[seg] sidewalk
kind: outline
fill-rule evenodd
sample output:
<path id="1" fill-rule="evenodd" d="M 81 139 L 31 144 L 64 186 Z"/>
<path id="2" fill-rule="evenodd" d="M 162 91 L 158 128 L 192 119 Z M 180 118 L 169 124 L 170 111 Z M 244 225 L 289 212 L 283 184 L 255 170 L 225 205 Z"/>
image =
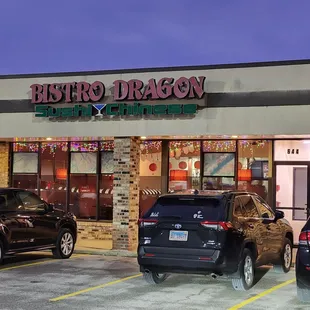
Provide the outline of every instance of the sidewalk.
<path id="1" fill-rule="evenodd" d="M 76 246 L 75 249 L 74 253 L 77 254 L 84 254 L 97 255 L 112 256 L 131 257 L 135 257 L 137 256 L 136 252 L 129 251 L 125 250 L 106 250 L 88 247 L 86 247 Z"/>

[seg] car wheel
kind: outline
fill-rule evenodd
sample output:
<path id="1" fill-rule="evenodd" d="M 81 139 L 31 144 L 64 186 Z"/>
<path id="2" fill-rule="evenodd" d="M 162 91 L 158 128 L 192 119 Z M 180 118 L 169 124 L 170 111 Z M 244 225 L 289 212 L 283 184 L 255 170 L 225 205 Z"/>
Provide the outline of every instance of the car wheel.
<path id="1" fill-rule="evenodd" d="M 160 274 L 150 271 L 148 272 L 144 272 L 143 275 L 144 278 L 147 283 L 152 284 L 160 284 L 166 280 L 168 276 L 168 274 Z"/>
<path id="2" fill-rule="evenodd" d="M 74 250 L 74 244 L 75 246 L 73 233 L 68 229 L 61 229 L 58 236 L 56 243 L 56 248 L 52 249 L 53 255 L 54 257 L 58 259 L 65 259 L 69 258 L 72 254 Z"/>
<path id="3" fill-rule="evenodd" d="M 238 267 L 238 271 L 233 275 L 232 280 L 232 285 L 234 289 L 240 291 L 244 291 L 248 290 L 253 286 L 254 280 L 254 261 L 252 252 L 248 249 L 244 249 L 241 260 Z"/>
<path id="4" fill-rule="evenodd" d="M 309 303 L 310 301 L 310 290 L 307 288 L 297 280 L 297 296 L 300 301 L 305 303 Z"/>
<path id="5" fill-rule="evenodd" d="M 280 264 L 275 264 L 274 267 L 275 272 L 280 273 L 287 273 L 290 271 L 292 262 L 292 242 L 288 239 L 286 237 L 284 244 L 284 246 L 281 252 L 281 259 L 279 263 Z"/>

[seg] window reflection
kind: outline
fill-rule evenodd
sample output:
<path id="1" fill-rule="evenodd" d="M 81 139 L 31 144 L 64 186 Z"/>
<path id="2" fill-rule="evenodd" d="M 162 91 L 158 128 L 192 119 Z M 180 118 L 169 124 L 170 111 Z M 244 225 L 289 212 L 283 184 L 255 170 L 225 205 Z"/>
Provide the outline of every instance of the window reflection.
<path id="1" fill-rule="evenodd" d="M 191 189 L 200 189 L 200 164 L 201 166 L 200 157 L 200 141 L 174 141 L 169 143 L 169 190 L 179 191 Z"/>
<path id="2" fill-rule="evenodd" d="M 41 198 L 50 203 L 54 205 L 58 208 L 65 210 L 66 208 L 66 189 L 68 162 L 68 142 L 54 142 L 52 143 L 41 143 L 41 180 L 40 184 Z"/>
<path id="3" fill-rule="evenodd" d="M 161 193 L 161 183 L 162 155 L 162 141 L 142 141 L 140 148 L 140 189 L 139 206 L 140 216 L 152 207 L 152 206 Z"/>
<path id="4" fill-rule="evenodd" d="M 270 202 L 270 198 L 268 194 L 269 178 L 271 174 L 272 150 L 271 141 L 263 140 L 241 140 L 238 144 L 238 190 L 245 190 L 255 192 L 262 197 L 266 201 Z"/>

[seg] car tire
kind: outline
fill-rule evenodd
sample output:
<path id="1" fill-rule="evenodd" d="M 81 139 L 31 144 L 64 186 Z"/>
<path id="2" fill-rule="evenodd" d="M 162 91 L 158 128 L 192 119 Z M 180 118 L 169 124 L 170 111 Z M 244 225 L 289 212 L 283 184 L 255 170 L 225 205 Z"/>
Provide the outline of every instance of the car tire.
<path id="1" fill-rule="evenodd" d="M 152 284 L 160 284 L 166 280 L 168 276 L 168 274 L 160 274 L 150 271 L 148 272 L 144 272 L 143 275 L 144 278 L 147 283 Z"/>
<path id="2" fill-rule="evenodd" d="M 299 300 L 300 301 L 304 303 L 310 303 L 310 289 L 305 287 L 301 282 L 297 280 L 296 284 L 297 286 L 297 296 Z"/>
<path id="3" fill-rule="evenodd" d="M 250 289 L 254 284 L 255 269 L 254 266 L 255 262 L 254 261 L 252 252 L 249 249 L 245 248 L 242 254 L 239 264 L 237 272 L 232 276 L 232 285 L 235 290 L 240 291 L 246 291 Z"/>
<path id="4" fill-rule="evenodd" d="M 283 248 L 281 252 L 281 258 L 279 264 L 275 264 L 274 267 L 275 272 L 280 273 L 287 273 L 290 271 L 292 262 L 292 251 L 293 247 L 292 246 L 292 242 L 287 238 L 285 238 L 284 244 Z"/>
<path id="5" fill-rule="evenodd" d="M 74 241 L 74 237 L 72 231 L 66 228 L 60 230 L 56 243 L 56 247 L 52 250 L 53 256 L 58 259 L 68 259 L 73 254 L 75 242 Z"/>

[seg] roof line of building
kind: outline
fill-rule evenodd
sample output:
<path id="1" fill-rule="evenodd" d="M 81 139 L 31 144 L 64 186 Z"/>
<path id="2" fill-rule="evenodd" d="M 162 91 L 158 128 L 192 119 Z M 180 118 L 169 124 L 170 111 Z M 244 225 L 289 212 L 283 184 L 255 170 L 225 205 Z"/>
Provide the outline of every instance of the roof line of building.
<path id="1" fill-rule="evenodd" d="M 163 67 L 138 68 L 134 69 L 119 69 L 91 71 L 67 72 L 41 73 L 22 74 L 18 74 L 0 75 L 0 79 L 11 79 L 28 78 L 51 77 L 83 76 L 90 75 L 99 75 L 135 73 L 156 72 L 186 71 L 195 70 L 206 70 L 223 69 L 244 68 L 265 67 L 278 66 L 301 65 L 310 64 L 310 59 L 300 59 L 298 60 L 288 60 L 274 61 L 258 62 L 236 63 L 223 64 L 203 65 L 185 66 Z"/>

